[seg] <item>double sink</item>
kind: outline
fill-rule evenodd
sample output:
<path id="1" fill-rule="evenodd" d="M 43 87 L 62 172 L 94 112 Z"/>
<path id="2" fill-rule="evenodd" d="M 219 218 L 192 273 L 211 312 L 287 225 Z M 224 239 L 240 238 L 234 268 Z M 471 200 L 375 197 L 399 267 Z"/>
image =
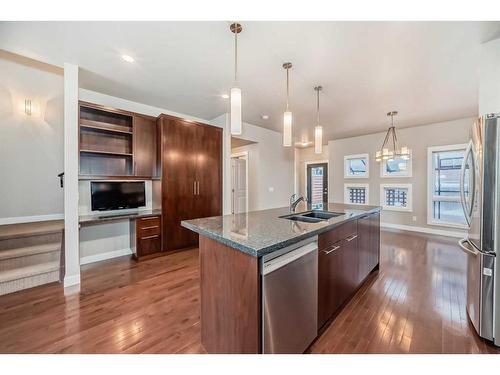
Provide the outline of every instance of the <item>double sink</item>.
<path id="1" fill-rule="evenodd" d="M 281 216 L 279 217 L 286 219 L 294 221 L 299 221 L 311 223 L 315 223 L 328 220 L 332 218 L 344 215 L 344 213 L 340 213 L 325 211 L 313 210 L 299 213 L 295 213 L 287 215 Z"/>

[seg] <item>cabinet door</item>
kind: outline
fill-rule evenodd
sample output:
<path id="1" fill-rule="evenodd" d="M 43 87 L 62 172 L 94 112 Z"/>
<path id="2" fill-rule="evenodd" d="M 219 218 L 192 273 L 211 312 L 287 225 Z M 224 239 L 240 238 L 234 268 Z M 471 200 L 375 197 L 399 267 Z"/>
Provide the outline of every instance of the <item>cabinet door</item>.
<path id="1" fill-rule="evenodd" d="M 318 262 L 318 328 L 321 328 L 342 304 L 346 297 L 343 277 L 341 273 L 342 268 L 343 250 L 342 241 L 333 244 L 326 248 L 319 251 Z"/>
<path id="2" fill-rule="evenodd" d="M 370 271 L 374 269 L 378 265 L 380 261 L 380 213 L 376 213 L 371 215 L 370 216 Z"/>
<path id="3" fill-rule="evenodd" d="M 193 140 L 196 136 L 196 126 L 191 123 L 176 119 L 162 118 L 161 122 L 162 144 L 162 200 L 163 222 L 163 246 L 165 250 L 174 250 L 196 245 L 198 240 L 198 235 L 190 230 L 181 227 L 180 222 L 187 219 L 192 219 L 196 208 L 195 203 L 195 185 L 196 163 L 194 156 L 196 151 Z"/>
<path id="4" fill-rule="evenodd" d="M 207 125 L 197 125 L 197 137 L 195 142 L 197 195 L 196 196 L 196 218 L 214 216 L 218 216 L 222 214 L 222 130 L 216 127 Z"/>
<path id="5" fill-rule="evenodd" d="M 157 154 L 157 133 L 156 120 L 140 116 L 134 116 L 133 135 L 133 142 L 134 172 L 134 176 L 148 177 L 152 177 L 156 175 Z"/>
<path id="6" fill-rule="evenodd" d="M 358 246 L 359 262 L 358 283 L 361 283 L 371 271 L 373 268 L 373 251 L 371 248 L 371 215 L 368 215 L 358 219 L 357 229 L 358 227 Z"/>
<path id="7" fill-rule="evenodd" d="M 353 234 L 344 240 L 342 255 L 342 265 L 339 271 L 342 276 L 343 290 L 344 299 L 342 303 L 354 293 L 360 284 L 359 265 L 358 236 L 357 234 Z"/>

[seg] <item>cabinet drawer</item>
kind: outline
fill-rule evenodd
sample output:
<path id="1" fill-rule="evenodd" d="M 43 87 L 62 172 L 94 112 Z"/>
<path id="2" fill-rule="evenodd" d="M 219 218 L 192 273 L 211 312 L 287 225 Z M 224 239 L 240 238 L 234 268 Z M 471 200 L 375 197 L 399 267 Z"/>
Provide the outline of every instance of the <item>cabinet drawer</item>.
<path id="1" fill-rule="evenodd" d="M 159 252 L 161 251 L 161 237 L 158 235 L 152 235 L 154 236 L 140 237 L 137 240 L 137 255 L 142 256 L 147 255 Z"/>
<path id="2" fill-rule="evenodd" d="M 160 226 L 156 225 L 157 226 L 149 226 L 141 228 L 138 227 L 137 230 L 137 234 L 138 238 L 146 237 L 154 235 L 159 235 L 161 230 Z"/>
<path id="3" fill-rule="evenodd" d="M 138 219 L 137 220 L 137 229 L 144 229 L 150 227 L 156 227 L 154 226 L 160 227 L 160 216 L 149 216 L 151 217 L 146 217 Z"/>
<path id="4" fill-rule="evenodd" d="M 357 233 L 357 221 L 353 220 L 331 230 L 331 231 L 320 234 L 318 240 L 318 244 L 319 250 L 323 250 L 333 245 L 337 242 L 346 238 L 353 234 Z"/>

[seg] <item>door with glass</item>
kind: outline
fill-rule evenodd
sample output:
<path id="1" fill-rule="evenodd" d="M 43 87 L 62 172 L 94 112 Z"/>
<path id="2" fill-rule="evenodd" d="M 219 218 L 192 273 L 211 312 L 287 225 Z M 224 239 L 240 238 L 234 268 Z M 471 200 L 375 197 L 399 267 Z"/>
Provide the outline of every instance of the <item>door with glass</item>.
<path id="1" fill-rule="evenodd" d="M 307 200 L 311 205 L 311 209 L 323 209 L 328 201 L 328 163 L 320 163 L 316 164 L 307 164 Z"/>

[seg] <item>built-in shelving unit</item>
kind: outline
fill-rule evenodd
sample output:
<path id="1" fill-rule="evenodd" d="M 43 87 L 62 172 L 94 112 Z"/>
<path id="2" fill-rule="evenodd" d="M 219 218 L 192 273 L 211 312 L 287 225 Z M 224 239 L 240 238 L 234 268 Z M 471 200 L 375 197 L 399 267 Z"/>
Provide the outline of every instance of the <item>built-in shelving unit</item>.
<path id="1" fill-rule="evenodd" d="M 80 176 L 90 175 L 95 176 L 130 176 L 134 174 L 133 136 L 134 130 L 134 116 L 126 112 L 102 107 L 86 103 L 80 103 L 79 140 L 80 162 Z"/>

